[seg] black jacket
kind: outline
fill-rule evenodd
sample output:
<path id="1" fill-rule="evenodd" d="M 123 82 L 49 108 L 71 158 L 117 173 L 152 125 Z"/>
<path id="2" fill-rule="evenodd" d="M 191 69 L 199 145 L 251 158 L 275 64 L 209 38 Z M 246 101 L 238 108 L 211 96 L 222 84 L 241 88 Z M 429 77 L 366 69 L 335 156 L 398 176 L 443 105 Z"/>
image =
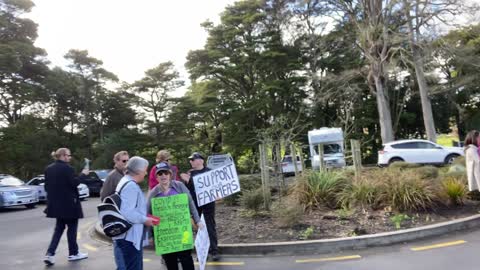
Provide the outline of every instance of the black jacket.
<path id="1" fill-rule="evenodd" d="M 199 170 L 191 170 L 190 173 L 190 178 L 188 184 L 186 184 L 186 185 L 190 192 L 192 198 L 198 211 L 200 212 L 200 209 L 209 209 L 213 207 L 215 207 L 215 201 L 209 203 L 200 207 L 198 206 L 196 193 L 194 184 L 193 177 L 199 174 L 201 174 L 210 171 L 210 169 L 209 168 L 205 166 L 203 169 Z"/>
<path id="2" fill-rule="evenodd" d="M 46 167 L 45 176 L 45 190 L 47 193 L 47 206 L 46 213 L 47 217 L 52 218 L 74 219 L 83 218 L 83 213 L 81 205 L 77 186 L 80 184 L 80 179 L 87 177 L 85 175 L 75 178 L 74 169 L 69 164 L 63 161 L 58 160 Z"/>

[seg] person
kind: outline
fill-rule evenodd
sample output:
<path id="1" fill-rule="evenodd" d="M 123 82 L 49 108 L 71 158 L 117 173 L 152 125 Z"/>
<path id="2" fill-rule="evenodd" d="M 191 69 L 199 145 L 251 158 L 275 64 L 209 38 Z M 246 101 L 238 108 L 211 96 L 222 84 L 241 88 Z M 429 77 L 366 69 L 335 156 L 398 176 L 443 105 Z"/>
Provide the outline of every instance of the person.
<path id="1" fill-rule="evenodd" d="M 465 155 L 466 165 L 468 184 L 469 191 L 479 190 L 480 186 L 480 158 L 478 154 L 479 138 L 480 140 L 479 132 L 475 130 L 471 130 L 466 136 L 464 144 L 465 148 Z"/>
<path id="2" fill-rule="evenodd" d="M 100 200 L 103 201 L 107 197 L 115 193 L 115 190 L 119 182 L 125 174 L 126 163 L 127 163 L 129 159 L 129 155 L 127 151 L 120 151 L 114 155 L 113 162 L 114 160 L 114 168 L 107 176 L 100 193 Z"/>
<path id="3" fill-rule="evenodd" d="M 218 252 L 218 244 L 216 228 L 215 215 L 215 201 L 209 203 L 199 207 L 197 202 L 196 197 L 195 187 L 193 181 L 193 176 L 204 173 L 211 170 L 204 165 L 204 158 L 199 152 L 195 152 L 190 156 L 188 157 L 192 169 L 187 173 L 182 173 L 180 176 L 186 185 L 190 192 L 196 206 L 198 214 L 200 215 L 203 213 L 210 241 L 210 248 L 209 252 L 213 261 L 218 261 L 220 258 Z"/>
<path id="4" fill-rule="evenodd" d="M 55 161 L 46 168 L 45 173 L 45 184 L 44 188 L 47 193 L 47 207 L 45 211 L 47 218 L 56 218 L 56 223 L 53 235 L 44 259 L 44 263 L 49 267 L 55 263 L 55 253 L 66 226 L 67 228 L 67 237 L 69 253 L 68 260 L 73 261 L 87 258 L 89 254 L 80 252 L 77 243 L 77 238 L 78 220 L 83 217 L 83 213 L 81 205 L 77 186 L 79 185 L 81 180 L 85 179 L 89 172 L 88 170 L 84 169 L 79 177 L 75 177 L 74 169 L 69 164 L 72 158 L 71 151 L 67 148 L 60 148 L 51 154 Z"/>
<path id="5" fill-rule="evenodd" d="M 170 163 L 171 158 L 172 158 L 168 150 L 161 150 L 157 153 L 156 160 L 156 164 L 158 164 L 162 162 L 167 162 L 169 165 L 172 171 L 172 180 L 175 180 L 180 181 L 180 177 L 178 174 L 178 167 Z M 154 188 L 158 183 L 155 173 L 156 171 L 156 166 L 152 166 L 152 167 L 149 174 L 149 188 L 150 190 Z"/>
<path id="6" fill-rule="evenodd" d="M 200 219 L 189 191 L 185 185 L 181 181 L 172 181 L 173 172 L 170 165 L 166 162 L 160 162 L 156 167 L 155 175 L 159 184 L 154 187 L 147 195 L 147 210 L 150 215 L 152 213 L 151 206 L 151 199 L 157 197 L 165 197 L 180 194 L 187 194 L 189 203 L 190 213 L 194 221 L 198 227 L 204 226 L 200 223 Z M 168 270 L 178 270 L 178 261 L 180 261 L 183 270 L 194 270 L 194 262 L 191 254 L 192 250 L 186 250 L 165 254 L 162 255 L 163 259 Z"/>
<path id="7" fill-rule="evenodd" d="M 143 269 L 143 246 L 148 245 L 148 238 L 147 231 L 144 227 L 149 227 L 153 225 L 153 218 L 147 217 L 146 204 L 145 198 L 139 184 L 144 181 L 144 177 L 146 176 L 148 167 L 148 161 L 142 157 L 134 156 L 127 161 L 126 168 L 126 175 L 121 179 L 116 188 L 116 193 L 121 190 L 120 195 L 121 201 L 120 212 L 133 226 L 125 233 L 112 238 L 115 261 L 117 266 L 117 270 L 139 270 Z"/>

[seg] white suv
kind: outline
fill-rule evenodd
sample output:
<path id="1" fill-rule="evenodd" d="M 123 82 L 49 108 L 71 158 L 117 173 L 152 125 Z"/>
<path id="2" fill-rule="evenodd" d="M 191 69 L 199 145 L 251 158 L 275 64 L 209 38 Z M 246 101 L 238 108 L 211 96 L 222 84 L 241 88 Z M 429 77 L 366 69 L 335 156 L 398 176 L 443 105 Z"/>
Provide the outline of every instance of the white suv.
<path id="1" fill-rule="evenodd" d="M 386 166 L 394 162 L 403 161 L 411 163 L 428 164 L 451 164 L 456 157 L 465 155 L 462 147 L 445 147 L 426 140 L 412 139 L 414 140 L 400 140 L 384 144 L 382 150 L 378 152 L 378 166 Z"/>

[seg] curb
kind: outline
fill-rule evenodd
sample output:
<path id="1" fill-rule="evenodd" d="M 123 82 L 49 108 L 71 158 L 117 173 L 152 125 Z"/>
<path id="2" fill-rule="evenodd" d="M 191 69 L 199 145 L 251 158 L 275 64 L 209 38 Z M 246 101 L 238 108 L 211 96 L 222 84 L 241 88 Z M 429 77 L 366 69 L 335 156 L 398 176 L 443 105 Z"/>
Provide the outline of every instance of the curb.
<path id="1" fill-rule="evenodd" d="M 441 235 L 452 232 L 480 227 L 480 214 L 468 217 L 425 226 L 397 231 L 351 237 L 328 239 L 282 242 L 260 243 L 224 244 L 219 245 L 220 254 L 233 255 L 265 255 L 269 254 L 280 255 L 307 254 L 322 254 L 350 250 L 363 249 L 369 247 L 375 247 L 391 245 Z M 103 234 L 98 223 L 95 226 L 96 235 L 102 239 L 111 242 L 110 238 Z"/>

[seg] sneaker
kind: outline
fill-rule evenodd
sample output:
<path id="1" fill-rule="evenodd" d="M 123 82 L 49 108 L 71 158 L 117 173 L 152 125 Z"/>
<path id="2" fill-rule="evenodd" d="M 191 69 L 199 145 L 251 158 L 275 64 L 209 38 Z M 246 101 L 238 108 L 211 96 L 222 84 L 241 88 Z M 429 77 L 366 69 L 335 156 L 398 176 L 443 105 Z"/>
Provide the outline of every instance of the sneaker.
<path id="1" fill-rule="evenodd" d="M 75 255 L 69 255 L 68 258 L 69 261 L 74 261 L 88 258 L 88 253 L 83 253 L 79 252 Z"/>
<path id="2" fill-rule="evenodd" d="M 46 265 L 46 266 L 50 266 L 54 265 L 55 261 L 55 260 L 54 256 L 50 255 L 45 255 L 44 260 L 43 260 Z"/>
<path id="3" fill-rule="evenodd" d="M 212 261 L 219 261 L 220 259 L 220 257 L 218 253 L 213 253 L 211 256 Z"/>

